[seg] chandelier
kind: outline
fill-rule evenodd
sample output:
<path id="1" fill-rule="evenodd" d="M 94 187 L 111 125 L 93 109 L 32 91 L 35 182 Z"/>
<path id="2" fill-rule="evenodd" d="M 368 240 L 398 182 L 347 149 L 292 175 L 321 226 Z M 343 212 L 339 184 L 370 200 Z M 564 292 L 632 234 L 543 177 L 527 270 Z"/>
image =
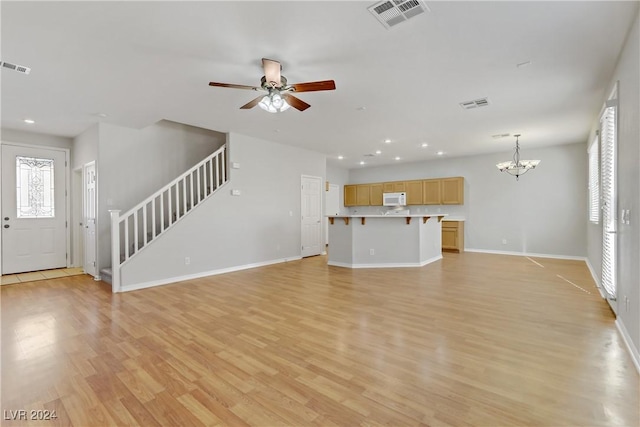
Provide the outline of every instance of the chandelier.
<path id="1" fill-rule="evenodd" d="M 520 134 L 516 134 L 516 145 L 514 155 L 512 161 L 502 162 L 495 165 L 502 172 L 506 172 L 516 177 L 516 180 L 519 180 L 519 176 L 523 175 L 530 170 L 535 168 L 540 162 L 540 160 L 521 160 L 520 157 L 519 138 Z"/>
<path id="2" fill-rule="evenodd" d="M 290 108 L 290 106 L 281 94 L 279 89 L 273 87 L 268 89 L 268 94 L 264 96 L 258 104 L 260 108 L 271 113 L 281 112 L 285 111 Z"/>

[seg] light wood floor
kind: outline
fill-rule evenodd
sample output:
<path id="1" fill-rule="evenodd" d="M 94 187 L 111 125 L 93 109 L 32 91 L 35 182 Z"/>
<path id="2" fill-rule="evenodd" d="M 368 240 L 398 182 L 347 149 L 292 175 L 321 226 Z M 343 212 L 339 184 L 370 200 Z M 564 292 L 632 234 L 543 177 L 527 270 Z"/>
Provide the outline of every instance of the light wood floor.
<path id="1" fill-rule="evenodd" d="M 80 276 L 1 287 L 3 425 L 70 425 L 77 426 L 131 425 L 330 426 L 384 425 L 401 426 L 639 426 L 639 378 L 615 328 L 613 315 L 597 291 L 583 262 L 468 253 L 446 254 L 444 260 L 422 268 L 353 270 L 326 266 L 326 258 L 318 257 L 112 296 L 108 285 Z M 57 419 L 50 423 L 29 419 L 49 414 L 41 411 L 55 411 Z M 26 410 L 27 420 L 8 421 L 18 410 Z"/>

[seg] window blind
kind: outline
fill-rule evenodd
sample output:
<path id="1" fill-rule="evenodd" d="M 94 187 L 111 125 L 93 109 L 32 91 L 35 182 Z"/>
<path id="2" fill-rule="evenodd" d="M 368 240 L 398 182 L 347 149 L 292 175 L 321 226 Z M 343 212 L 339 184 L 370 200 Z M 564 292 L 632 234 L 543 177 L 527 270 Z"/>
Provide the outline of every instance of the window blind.
<path id="1" fill-rule="evenodd" d="M 599 140 L 597 134 L 588 151 L 589 159 L 589 180 L 588 184 L 589 190 L 589 220 L 593 223 L 598 223 L 600 219 L 600 182 L 599 159 Z"/>
<path id="2" fill-rule="evenodd" d="M 616 229 L 615 225 L 616 217 L 616 140 L 617 136 L 616 121 L 616 108 L 613 104 L 605 109 L 601 119 L 601 181 L 602 201 L 601 199 L 603 232 L 602 286 L 611 297 L 616 298 Z"/>

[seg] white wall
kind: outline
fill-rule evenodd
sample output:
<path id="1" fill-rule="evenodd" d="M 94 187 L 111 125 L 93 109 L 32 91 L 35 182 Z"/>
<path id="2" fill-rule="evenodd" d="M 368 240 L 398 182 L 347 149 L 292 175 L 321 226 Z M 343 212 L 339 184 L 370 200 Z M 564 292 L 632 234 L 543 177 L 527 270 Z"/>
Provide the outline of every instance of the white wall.
<path id="1" fill-rule="evenodd" d="M 618 169 L 617 180 L 618 210 L 619 214 L 624 209 L 630 209 L 630 224 L 626 225 L 618 221 L 617 272 L 618 295 L 615 302 L 618 320 L 635 357 L 637 366 L 640 366 L 640 239 L 640 112 L 640 12 L 638 12 L 634 25 L 630 31 L 603 101 L 605 102 L 616 82 L 620 83 L 618 89 L 619 106 L 618 111 Z M 601 276 L 602 250 L 602 224 L 588 224 L 588 258 L 597 275 Z M 598 128 L 599 117 L 595 117 L 593 131 Z"/>
<path id="2" fill-rule="evenodd" d="M 299 258 L 301 254 L 301 175 L 310 175 L 325 178 L 325 156 L 317 153 L 246 136 L 233 133 L 228 136 L 229 163 L 236 162 L 240 164 L 240 169 L 229 169 L 230 182 L 171 229 L 165 235 L 136 256 L 132 261 L 122 267 L 122 283 L 123 287 L 150 282 L 168 282 L 175 278 L 204 274 L 217 271 Z M 241 190 L 241 196 L 231 196 L 231 189 Z M 190 257 L 190 265 L 185 265 L 185 257 Z"/>
<path id="3" fill-rule="evenodd" d="M 125 212 L 213 152 L 225 143 L 226 136 L 221 133 L 168 121 L 162 121 L 143 129 L 134 129 L 103 123 L 99 125 L 97 174 L 98 178 L 98 259 L 99 269 L 111 266 L 109 209 L 118 209 Z"/>
<path id="4" fill-rule="evenodd" d="M 350 183 L 360 183 L 440 177 L 461 176 L 465 178 L 465 198 L 463 206 L 410 206 L 411 213 L 444 213 L 465 218 L 465 248 L 472 250 L 498 251 L 571 257 L 586 257 L 586 238 L 584 233 L 587 217 L 587 167 L 586 144 L 582 143 L 535 149 L 528 149 L 525 135 L 521 140 L 521 153 L 524 158 L 541 159 L 540 165 L 516 181 L 515 177 L 499 172 L 495 166 L 497 162 L 509 160 L 513 153 L 508 151 L 496 154 L 435 160 L 383 167 L 350 169 Z M 351 208 L 361 213 L 371 210 L 379 211 L 381 207 L 371 208 Z M 502 244 L 502 239 L 507 239 L 507 244 Z"/>
<path id="5" fill-rule="evenodd" d="M 72 145 L 72 138 L 58 136 L 25 131 L 20 130 L 8 129 L 1 129 L 1 138 L 3 142 L 10 142 L 51 147 L 70 149 Z"/>
<path id="6" fill-rule="evenodd" d="M 99 132 L 99 125 L 97 124 L 88 129 L 84 132 L 73 139 L 71 158 L 72 160 L 72 169 L 76 169 L 80 168 L 84 165 L 93 161 L 97 161 L 98 154 Z"/>
<path id="7" fill-rule="evenodd" d="M 339 205 L 340 211 L 338 212 L 342 215 L 348 214 L 349 212 L 348 208 L 344 207 L 344 185 L 349 183 L 349 170 L 345 168 L 341 168 L 331 164 L 327 164 L 326 168 L 327 180 L 330 184 L 338 185 L 339 189 Z"/>

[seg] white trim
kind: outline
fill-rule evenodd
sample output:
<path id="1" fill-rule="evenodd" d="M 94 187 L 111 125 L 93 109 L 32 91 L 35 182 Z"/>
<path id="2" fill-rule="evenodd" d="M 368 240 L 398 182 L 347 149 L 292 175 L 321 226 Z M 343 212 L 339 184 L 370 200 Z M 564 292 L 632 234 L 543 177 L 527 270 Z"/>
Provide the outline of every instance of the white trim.
<path id="1" fill-rule="evenodd" d="M 626 346 L 630 356 L 638 374 L 640 374 L 640 353 L 634 345 L 632 340 L 625 327 L 623 322 L 620 321 L 620 318 L 617 318 L 615 322 L 616 327 L 621 335 Z"/>
<path id="2" fill-rule="evenodd" d="M 355 264 L 345 263 L 330 261 L 327 264 L 331 266 L 350 268 L 356 269 L 363 268 L 411 268 L 422 267 L 429 264 L 437 261 L 443 258 L 442 255 L 439 255 L 419 263 L 387 263 L 365 264 Z"/>
<path id="3" fill-rule="evenodd" d="M 600 285 L 600 283 L 599 278 L 590 262 L 591 261 L 587 258 L 586 257 L 585 261 L 598 290 L 600 294 L 603 299 L 607 299 L 607 297 Z"/>
<path id="4" fill-rule="evenodd" d="M 187 275 L 151 281 L 128 285 L 121 285 L 119 292 L 126 292 L 170 284 L 183 281 L 196 279 L 204 277 L 222 274 L 270 265 L 292 261 L 301 260 L 303 257 L 297 256 L 287 258 L 283 258 L 267 261 L 213 270 Z"/>
<path id="5" fill-rule="evenodd" d="M 504 255 L 521 256 L 525 256 L 543 258 L 547 258 L 568 260 L 572 260 L 587 261 L 587 258 L 582 256 L 559 255 L 553 254 L 546 254 L 525 252 L 505 251 L 482 249 L 465 248 L 464 251 L 469 252 L 483 253 Z"/>

